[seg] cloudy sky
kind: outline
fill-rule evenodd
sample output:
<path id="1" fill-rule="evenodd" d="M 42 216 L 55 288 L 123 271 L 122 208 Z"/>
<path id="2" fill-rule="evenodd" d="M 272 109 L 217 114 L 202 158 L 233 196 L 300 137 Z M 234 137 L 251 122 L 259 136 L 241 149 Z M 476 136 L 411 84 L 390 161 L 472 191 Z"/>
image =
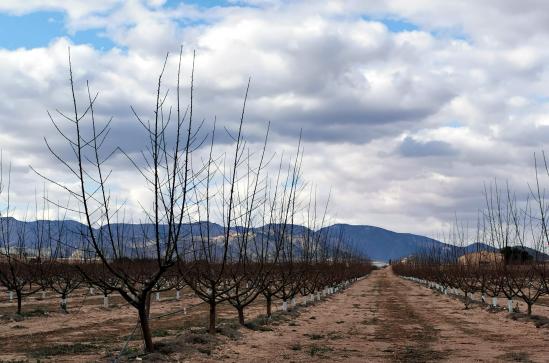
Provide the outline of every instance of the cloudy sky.
<path id="1" fill-rule="evenodd" d="M 84 98 L 86 79 L 99 94 L 96 110 L 103 119 L 113 116 L 113 137 L 129 151 L 141 148 L 138 127 L 130 111 L 130 104 L 143 114 L 153 114 L 155 83 L 166 52 L 176 54 L 183 45 L 183 74 L 190 74 L 192 50 L 196 50 L 196 105 L 198 118 L 217 119 L 229 128 L 237 122 L 248 77 L 252 78 L 246 121 L 246 137 L 258 141 L 271 120 L 271 150 L 292 150 L 302 129 L 305 150 L 304 177 L 314 182 L 323 193 L 332 188 L 331 217 L 333 221 L 375 225 L 399 231 L 436 235 L 447 228 L 455 217 L 472 220 L 483 203 L 483 184 L 495 179 L 508 182 L 524 197 L 533 178 L 533 153 L 543 150 L 549 138 L 549 6 L 546 1 L 485 0 L 388 0 L 384 1 L 180 0 L 73 0 L 1 0 L 0 5 L 0 143 L 4 159 L 12 162 L 13 197 L 20 212 L 33 198 L 34 191 L 43 182 L 27 167 L 31 165 L 60 179 L 58 164 L 48 153 L 43 138 L 47 137 L 53 145 L 63 144 L 47 117 L 47 110 L 70 110 L 67 51 L 70 44 L 78 94 Z M 115 179 L 131 203 L 138 199 L 142 189 L 129 171 Z M 177 58 L 171 57 L 168 66 L 172 86 Z"/>

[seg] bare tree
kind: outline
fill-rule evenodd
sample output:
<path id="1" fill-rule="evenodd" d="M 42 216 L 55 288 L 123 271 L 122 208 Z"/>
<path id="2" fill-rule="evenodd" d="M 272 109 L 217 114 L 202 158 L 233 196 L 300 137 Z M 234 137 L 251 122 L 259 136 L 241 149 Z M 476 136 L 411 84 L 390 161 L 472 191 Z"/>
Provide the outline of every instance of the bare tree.
<path id="1" fill-rule="evenodd" d="M 193 130 L 192 108 L 193 78 L 191 73 L 191 103 L 190 112 L 183 110 L 180 101 L 180 77 L 182 49 L 180 53 L 177 75 L 176 106 L 175 116 L 165 104 L 167 95 L 162 87 L 168 55 L 159 75 L 156 90 L 156 102 L 151 120 L 146 120 L 132 108 L 133 113 L 141 126 L 148 141 L 148 148 L 141 153 L 143 159 L 139 161 L 119 147 L 106 150 L 111 120 L 101 123 L 96 120 L 95 110 L 98 95 L 92 95 L 88 84 L 86 105 L 83 111 L 79 109 L 69 50 L 69 71 L 73 110 L 72 116 L 58 111 L 58 115 L 69 125 L 65 128 L 50 115 L 51 122 L 69 147 L 70 156 L 57 152 L 46 139 L 46 145 L 54 157 L 79 186 L 54 180 L 37 171 L 37 173 L 66 192 L 78 205 L 70 210 L 80 216 L 86 227 L 82 237 L 91 252 L 86 258 L 99 261 L 106 268 L 100 276 L 88 273 L 87 269 L 79 269 L 89 282 L 118 293 L 137 310 L 146 352 L 154 351 L 151 333 L 147 303 L 151 292 L 166 271 L 175 264 L 182 223 L 186 219 L 189 182 L 191 175 L 191 152 L 197 147 L 196 134 Z M 114 155 L 125 155 L 135 168 L 150 192 L 150 203 L 142 203 L 142 214 L 146 217 L 141 232 L 129 231 L 127 225 L 120 223 L 125 221 L 123 205 L 117 204 L 108 185 L 114 169 L 109 163 Z M 141 258 L 153 259 L 154 263 L 142 265 L 124 262 Z"/>

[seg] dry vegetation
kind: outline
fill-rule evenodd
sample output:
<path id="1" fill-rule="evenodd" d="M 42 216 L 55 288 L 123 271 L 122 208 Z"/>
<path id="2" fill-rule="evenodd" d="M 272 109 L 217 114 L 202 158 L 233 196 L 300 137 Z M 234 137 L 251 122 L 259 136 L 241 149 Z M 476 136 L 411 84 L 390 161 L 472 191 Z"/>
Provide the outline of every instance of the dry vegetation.
<path id="1" fill-rule="evenodd" d="M 152 326 L 159 352 L 143 355 L 139 333 L 129 339 L 129 345 L 120 360 L 132 360 L 138 355 L 145 361 L 250 362 L 263 361 L 369 361 L 374 362 L 399 361 L 414 362 L 437 361 L 502 361 L 543 362 L 548 355 L 549 325 L 537 326 L 537 319 L 518 314 L 509 314 L 504 309 L 494 310 L 478 302 L 464 310 L 459 299 L 398 278 L 388 268 L 376 271 L 340 292 L 323 298 L 321 302 L 310 303 L 287 312 L 280 311 L 282 302 L 276 301 L 277 310 L 269 321 L 265 319 L 263 301 L 259 301 L 250 308 L 247 327 L 240 326 L 232 308 L 225 305 L 219 310 L 220 319 L 215 336 L 207 333 L 206 309 L 203 304 L 163 319 L 153 320 Z M 101 297 L 87 297 L 85 302 L 75 296 L 70 302 L 81 310 L 73 315 L 60 312 L 57 299 L 25 303 L 29 312 L 16 320 L 8 318 L 12 304 L 2 303 L 2 309 L 5 329 L 2 330 L 1 360 L 81 361 L 108 361 L 118 353 L 135 327 L 135 320 L 131 310 L 120 299 L 116 305 L 108 309 L 101 308 Z M 151 317 L 175 311 L 198 300 L 185 290 L 182 301 L 170 300 L 170 294 L 164 294 L 163 300 L 152 304 Z M 549 317 L 549 307 L 539 306 L 539 316 Z M 82 290 L 78 295 L 90 293 Z"/>
<path id="2" fill-rule="evenodd" d="M 112 296 L 108 308 L 103 307 L 103 296 L 95 290 L 93 294 L 87 288 L 75 290 L 68 301 L 68 313 L 61 309 L 58 297 L 47 291 L 45 299 L 41 294 L 25 298 L 21 314 L 13 314 L 15 302 L 3 301 L 0 305 L 0 317 L 3 327 L 0 331 L 0 360 L 31 360 L 36 359 L 58 361 L 102 361 L 117 358 L 124 360 L 143 355 L 141 330 L 136 329 L 135 313 L 122 298 Z M 275 299 L 272 317 L 267 319 L 264 298 L 258 298 L 249 308 L 247 312 L 248 320 L 244 327 L 239 324 L 234 308 L 226 303 L 221 305 L 217 317 L 216 334 L 208 334 L 208 306 L 194 295 L 188 287 L 181 292 L 180 299 L 176 299 L 174 290 L 162 292 L 158 302 L 155 297 L 151 303 L 151 327 L 158 353 L 146 356 L 150 361 L 162 357 L 169 360 L 172 355 L 179 357 L 209 355 L 218 346 L 233 340 L 240 340 L 243 331 L 270 331 L 279 324 L 290 321 L 299 315 L 300 311 L 318 303 L 318 299 L 304 303 L 302 299 L 294 308 L 290 303 L 289 311 L 282 312 L 282 301 Z M 329 296 L 323 294 L 321 299 L 325 300 Z"/>

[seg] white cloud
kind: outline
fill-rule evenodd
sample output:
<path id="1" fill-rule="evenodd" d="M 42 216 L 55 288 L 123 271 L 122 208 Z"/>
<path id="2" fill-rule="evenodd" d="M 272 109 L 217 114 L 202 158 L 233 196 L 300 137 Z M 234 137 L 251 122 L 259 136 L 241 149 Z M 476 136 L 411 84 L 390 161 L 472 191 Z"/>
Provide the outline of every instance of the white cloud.
<path id="1" fill-rule="evenodd" d="M 0 11 L 18 15 L 27 14 L 33 12 L 46 10 L 49 11 L 65 11 L 72 19 L 76 19 L 89 16 L 96 13 L 103 13 L 122 3 L 124 0 L 108 0 L 94 1 L 76 0 L 72 1 L 56 0 L 27 0 L 23 1 L 15 0 L 3 0 L 0 4 Z"/>

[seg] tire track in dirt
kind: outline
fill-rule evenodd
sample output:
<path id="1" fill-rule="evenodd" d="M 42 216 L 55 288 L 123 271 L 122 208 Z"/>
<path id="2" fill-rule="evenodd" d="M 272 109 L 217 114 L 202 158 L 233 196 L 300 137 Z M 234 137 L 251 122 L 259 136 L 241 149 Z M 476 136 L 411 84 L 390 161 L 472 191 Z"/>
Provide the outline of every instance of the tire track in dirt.
<path id="1" fill-rule="evenodd" d="M 376 301 L 381 319 L 377 322 L 375 336 L 376 340 L 383 342 L 391 342 L 391 347 L 383 350 L 388 353 L 386 358 L 392 360 L 400 362 L 424 362 L 441 360 L 447 356 L 448 352 L 433 350 L 433 343 L 438 340 L 438 332 L 433 325 L 416 312 L 416 308 L 408 301 L 409 297 L 404 286 L 390 278 L 386 273 L 377 273 L 374 284 L 378 287 L 379 294 Z"/>
<path id="2" fill-rule="evenodd" d="M 274 326 L 271 332 L 258 332 L 244 331 L 244 338 L 237 343 L 221 345 L 210 357 L 197 358 L 203 362 L 223 361 L 232 362 L 255 362 L 260 361 L 283 362 L 307 362 L 320 361 L 353 362 L 422 362 L 437 361 L 443 359 L 448 355 L 447 351 L 433 348 L 432 343 L 438 340 L 438 330 L 414 310 L 397 278 L 383 270 L 374 272 L 365 279 L 358 282 L 342 293 L 330 297 L 323 302 L 312 307 L 302 308 L 298 317 L 288 325 Z"/>
<path id="3" fill-rule="evenodd" d="M 460 302 L 446 296 L 442 296 L 426 288 L 395 276 L 390 269 L 376 271 L 340 294 L 335 295 L 312 307 L 302 308 L 298 317 L 286 323 L 272 327 L 272 331 L 262 332 L 243 330 L 243 338 L 239 341 L 222 344 L 208 357 L 192 357 L 190 361 L 211 362 L 219 361 L 236 362 L 313 362 L 320 361 L 351 362 L 432 362 L 436 361 L 459 362 L 499 362 L 506 361 L 549 362 L 549 335 L 547 329 L 537 329 L 531 324 L 514 321 L 501 314 L 492 314 L 479 308 L 464 310 Z"/>
<path id="4" fill-rule="evenodd" d="M 387 278 L 393 282 L 393 289 L 399 292 L 404 292 L 404 298 L 413 306 L 415 318 L 432 326 L 437 332 L 437 339 L 431 342 L 431 349 L 444 353 L 439 359 L 459 362 L 468 361 L 491 362 L 513 361 L 532 362 L 549 362 L 549 349 L 547 344 L 549 335 L 547 329 L 536 329 L 533 324 L 516 322 L 508 318 L 506 313 L 494 314 L 487 311 L 479 306 L 465 310 L 463 304 L 458 300 L 438 293 L 424 287 L 396 277 L 388 269 Z"/>

